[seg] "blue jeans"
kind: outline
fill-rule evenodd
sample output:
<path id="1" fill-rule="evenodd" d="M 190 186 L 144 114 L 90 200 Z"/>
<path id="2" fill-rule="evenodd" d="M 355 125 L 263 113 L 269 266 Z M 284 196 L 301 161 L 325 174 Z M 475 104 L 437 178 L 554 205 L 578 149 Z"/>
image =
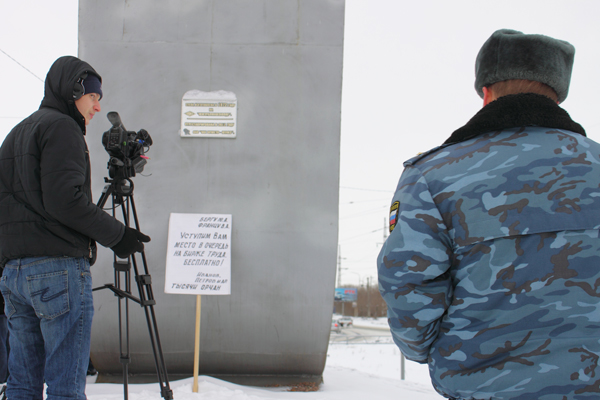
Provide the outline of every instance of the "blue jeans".
<path id="1" fill-rule="evenodd" d="M 8 332 L 7 319 L 5 315 L 0 315 L 0 383 L 5 383 L 7 379 L 8 375 L 8 356 L 9 352 L 8 339 Z"/>
<path id="2" fill-rule="evenodd" d="M 88 259 L 81 258 L 53 257 L 37 257 L 11 260 L 5 266 L 0 283 L 0 288 L 5 300 L 5 313 L 8 319 L 10 351 L 9 358 L 9 375 L 6 394 L 10 400 L 42 400 L 44 380 L 47 385 L 47 400 L 85 399 L 86 372 L 89 360 L 91 328 L 93 312 L 92 281 Z"/>

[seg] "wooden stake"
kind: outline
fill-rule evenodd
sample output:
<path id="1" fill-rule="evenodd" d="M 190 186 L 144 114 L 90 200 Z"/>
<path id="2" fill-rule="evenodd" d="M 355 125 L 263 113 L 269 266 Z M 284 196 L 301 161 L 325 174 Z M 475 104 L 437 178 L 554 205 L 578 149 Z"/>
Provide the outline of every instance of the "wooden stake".
<path id="1" fill-rule="evenodd" d="M 194 370 L 193 372 L 194 376 L 192 392 L 198 393 L 198 386 L 199 364 L 200 338 L 200 328 L 201 306 L 201 295 L 197 295 L 196 302 L 196 313 L 195 338 L 194 361 Z"/>

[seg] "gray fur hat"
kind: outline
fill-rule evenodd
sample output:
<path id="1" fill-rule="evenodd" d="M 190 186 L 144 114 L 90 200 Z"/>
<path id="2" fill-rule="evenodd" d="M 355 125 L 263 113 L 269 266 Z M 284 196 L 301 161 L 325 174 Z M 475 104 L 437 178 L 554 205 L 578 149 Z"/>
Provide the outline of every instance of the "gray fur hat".
<path id="1" fill-rule="evenodd" d="M 557 93 L 559 102 L 565 101 L 568 93 L 574 57 L 575 48 L 568 42 L 537 34 L 523 34 L 522 32 L 508 29 L 502 29 L 494 32 L 481 48 L 476 59 L 475 73 L 476 77 L 475 88 L 480 97 L 484 98 L 482 88 L 501 81 L 515 79 L 522 79 L 540 82 L 549 86 Z"/>

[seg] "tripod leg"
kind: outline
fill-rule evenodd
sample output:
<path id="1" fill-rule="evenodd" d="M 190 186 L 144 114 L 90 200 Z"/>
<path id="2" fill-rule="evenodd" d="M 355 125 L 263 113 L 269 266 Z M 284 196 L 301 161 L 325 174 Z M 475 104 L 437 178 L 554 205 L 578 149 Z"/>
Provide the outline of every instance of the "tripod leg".
<path id="1" fill-rule="evenodd" d="M 129 365 L 131 360 L 130 353 L 129 326 L 129 298 L 118 294 L 119 341 L 120 363 L 122 364 L 123 374 L 124 400 L 128 400 L 128 387 Z M 114 268 L 114 274 L 115 286 L 117 290 L 123 292 L 121 285 L 121 274 L 123 274 L 123 279 L 125 287 L 124 293 L 131 295 L 131 264 L 129 260 L 123 261 L 117 260 L 117 255 L 113 256 Z M 112 198 L 112 202 L 113 218 L 115 215 L 115 205 L 119 204 L 124 207 L 124 198 L 115 192 L 112 184 L 109 189 L 105 189 L 104 195 L 110 193 Z M 122 209 L 124 217 L 126 217 L 124 208 Z M 127 219 L 125 219 L 125 224 L 128 225 Z M 104 202 L 107 200 L 104 197 Z"/>
<path id="2" fill-rule="evenodd" d="M 128 376 L 129 372 L 128 368 L 131 360 L 130 353 L 129 326 L 129 305 L 128 298 L 120 296 L 118 300 L 119 330 L 119 339 L 120 361 L 122 365 L 123 371 L 124 399 L 128 400 Z M 125 285 L 125 293 L 131 293 L 130 274 L 131 265 L 129 261 L 123 262 L 114 258 L 114 269 L 116 288 L 121 291 L 121 274 L 123 274 Z M 124 319 L 123 316 L 123 307 L 124 309 Z"/>
<path id="3" fill-rule="evenodd" d="M 134 270 L 136 274 L 136 280 L 138 287 L 140 302 L 141 306 L 144 307 L 150 340 L 152 346 L 157 376 L 161 390 L 161 395 L 165 400 L 169 400 L 173 398 L 172 391 L 169 385 L 168 377 L 161 344 L 157 325 L 155 312 L 153 307 L 156 303 L 153 296 L 151 281 L 151 277 L 149 274 L 139 275 L 135 256 L 132 256 L 132 261 L 134 266 Z M 147 272 L 147 265 L 145 259 L 145 255 L 142 251 L 142 261 Z"/>
<path id="4" fill-rule="evenodd" d="M 144 274 L 140 275 L 138 269 L 137 260 L 135 254 L 131 256 L 136 281 L 139 293 L 140 305 L 144 307 L 147 323 L 149 335 L 153 351 L 157 376 L 161 390 L 161 395 L 165 400 L 169 400 L 173 399 L 173 394 L 170 388 L 167 371 L 159 335 L 155 312 L 153 307 L 156 303 L 153 294 L 151 283 L 151 276 L 148 271 L 147 260 L 146 262 L 145 252 L 141 252 L 142 263 L 144 270 Z M 127 210 L 123 209 L 124 219 L 129 226 L 129 221 L 130 206 L 132 212 L 136 229 L 140 230 L 138 217 L 133 196 L 132 192 L 127 198 Z"/>

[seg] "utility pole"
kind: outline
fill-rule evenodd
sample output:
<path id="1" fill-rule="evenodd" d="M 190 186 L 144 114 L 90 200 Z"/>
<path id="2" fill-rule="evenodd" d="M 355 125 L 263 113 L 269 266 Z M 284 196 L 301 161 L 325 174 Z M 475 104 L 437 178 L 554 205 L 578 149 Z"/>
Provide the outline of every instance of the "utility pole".
<path id="1" fill-rule="evenodd" d="M 383 231 L 383 240 L 384 244 L 386 240 L 387 239 L 389 227 L 388 226 L 388 222 L 384 216 Z"/>
<path id="2" fill-rule="evenodd" d="M 370 281 L 371 277 L 367 277 L 367 315 L 370 319 L 371 316 L 370 307 Z"/>
<path id="3" fill-rule="evenodd" d="M 384 217 L 383 222 L 383 242 L 379 243 L 378 241 L 375 246 L 379 246 L 379 244 L 385 244 L 386 240 L 388 236 L 388 232 L 389 228 L 388 222 L 386 218 L 387 217 Z"/>
<path id="4" fill-rule="evenodd" d="M 341 286 L 341 245 L 338 245 L 338 270 L 337 283 L 337 287 L 340 288 Z"/>

